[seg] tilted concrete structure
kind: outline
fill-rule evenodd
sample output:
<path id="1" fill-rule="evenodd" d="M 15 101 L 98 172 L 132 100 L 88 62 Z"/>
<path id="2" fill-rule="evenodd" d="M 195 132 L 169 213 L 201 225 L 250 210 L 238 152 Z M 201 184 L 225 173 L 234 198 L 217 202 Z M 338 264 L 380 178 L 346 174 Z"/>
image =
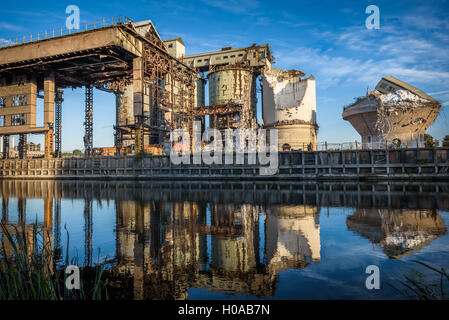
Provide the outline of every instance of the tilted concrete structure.
<path id="1" fill-rule="evenodd" d="M 368 92 L 366 96 L 357 98 L 356 102 L 344 108 L 343 115 L 343 119 L 349 121 L 361 136 L 363 146 L 369 148 L 383 148 L 386 146 L 391 146 L 395 139 L 399 139 L 402 146 L 411 147 L 424 147 L 424 133 L 429 127 L 439 114 L 440 103 L 420 90 L 393 77 L 384 77 L 377 85 L 374 91 Z"/>
<path id="2" fill-rule="evenodd" d="M 446 234 L 447 230 L 443 220 L 436 210 L 400 210 L 378 209 L 357 209 L 355 213 L 347 218 L 346 222 L 349 229 L 354 231 L 370 240 L 373 243 L 382 247 L 385 254 L 390 258 L 394 258 L 398 259 L 411 254 L 428 245 L 434 240 Z"/>

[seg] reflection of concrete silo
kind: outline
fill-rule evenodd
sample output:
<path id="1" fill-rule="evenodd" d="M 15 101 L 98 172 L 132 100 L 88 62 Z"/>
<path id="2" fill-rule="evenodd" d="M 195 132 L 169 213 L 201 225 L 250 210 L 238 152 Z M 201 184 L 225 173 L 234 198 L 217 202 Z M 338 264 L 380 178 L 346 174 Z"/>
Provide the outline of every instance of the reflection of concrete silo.
<path id="1" fill-rule="evenodd" d="M 319 208 L 310 206 L 280 206 L 267 208 L 266 229 L 266 256 L 271 272 L 276 273 L 283 269 L 296 268 L 304 268 L 309 264 L 310 260 L 316 262 L 320 262 L 320 228 L 318 219 Z"/>
<path id="2" fill-rule="evenodd" d="M 418 250 L 427 245 L 432 241 L 446 233 L 447 229 L 441 217 L 436 211 L 430 210 L 403 210 L 399 211 L 375 209 L 358 209 L 355 213 L 347 218 L 347 223 L 348 229 L 352 230 L 365 237 L 375 244 L 381 245 L 385 254 L 389 257 L 394 258 L 400 258 L 401 256 L 408 255 Z"/>
<path id="3" fill-rule="evenodd" d="M 254 258 L 255 257 L 248 253 L 248 245 L 246 239 L 242 237 L 239 239 L 231 239 L 220 236 L 214 236 L 212 243 L 212 255 L 211 268 L 224 271 L 241 272 L 247 272 L 254 268 L 256 263 Z"/>
<path id="4" fill-rule="evenodd" d="M 230 127 L 250 128 L 254 128 L 256 124 L 256 107 L 257 103 L 256 90 L 256 76 L 250 69 L 237 66 L 225 66 L 216 69 L 208 74 L 209 86 L 209 106 L 221 106 L 230 104 L 243 106 L 241 112 L 237 112 L 226 115 L 217 115 L 216 120 L 212 120 L 210 126 L 215 128 L 226 129 L 229 120 Z"/>

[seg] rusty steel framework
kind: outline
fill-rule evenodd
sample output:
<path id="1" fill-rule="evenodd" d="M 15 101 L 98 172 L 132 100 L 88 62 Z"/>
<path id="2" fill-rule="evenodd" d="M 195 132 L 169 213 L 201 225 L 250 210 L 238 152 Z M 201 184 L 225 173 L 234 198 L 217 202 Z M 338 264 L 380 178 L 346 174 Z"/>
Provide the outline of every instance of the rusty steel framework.
<path id="1" fill-rule="evenodd" d="M 135 28 L 133 21 L 128 18 L 126 22 L 119 20 L 116 24 L 106 27 L 100 28 L 98 32 L 116 37 L 127 42 L 123 45 L 109 44 L 83 48 L 82 50 L 62 53 L 0 64 L 0 78 L 9 86 L 17 75 L 24 75 L 26 80 L 34 81 L 37 93 L 44 90 L 43 84 L 51 69 L 54 74 L 52 85 L 58 89 L 86 87 L 84 135 L 85 156 L 92 156 L 93 144 L 93 121 L 92 117 L 93 101 L 92 97 L 93 87 L 118 94 L 122 94 L 127 86 L 135 86 L 134 66 L 137 59 L 143 64 L 143 75 L 139 81 L 143 84 L 138 93 L 146 94 L 150 102 L 143 99 L 134 104 L 134 121 L 115 126 L 115 139 L 118 150 L 124 139 L 133 139 L 138 149 L 143 149 L 147 136 L 151 142 L 161 142 L 171 128 L 191 126 L 192 119 L 190 111 L 194 109 L 194 83 L 196 71 L 168 53 L 162 41 L 151 23 L 151 30 L 143 34 Z M 50 121 L 41 128 L 35 128 L 31 125 L 23 129 L 24 133 L 45 133 L 47 138 L 53 138 L 52 133 L 46 134 L 56 128 L 56 152 L 53 152 L 53 143 L 46 145 L 45 157 L 59 156 L 61 152 L 61 101 L 55 96 L 56 113 L 54 121 Z M 93 39 L 92 34 L 95 30 L 85 30 L 85 35 Z M 32 47 L 35 43 L 31 42 L 16 45 L 25 47 Z M 135 45 L 133 38 L 141 42 L 142 46 Z M 63 40 L 73 35 L 65 35 L 60 38 Z M 9 140 L 5 133 L 3 141 Z M 54 38 L 50 41 L 60 40 Z M 15 50 L 14 45 L 10 50 Z"/>
<path id="2" fill-rule="evenodd" d="M 143 82 L 145 89 L 148 89 L 149 110 L 144 110 L 143 102 L 135 117 L 135 123 L 115 127 L 116 132 L 115 136 L 118 149 L 122 147 L 124 137 L 128 136 L 135 140 L 135 153 L 141 152 L 145 145 L 146 135 L 150 144 L 158 144 L 168 138 L 170 130 L 180 128 L 192 130 L 193 124 L 193 113 L 195 101 L 195 83 L 197 71 L 187 66 L 182 62 L 169 54 L 155 31 L 151 30 L 143 37 L 134 31 L 131 26 L 127 26 L 134 35 L 144 40 L 143 57 Z M 165 116 L 169 113 L 169 119 Z"/>
<path id="3" fill-rule="evenodd" d="M 35 79 L 37 93 L 45 89 L 43 84 L 50 70 L 55 74 L 51 84 L 57 88 L 54 98 L 55 105 L 54 124 L 51 120 L 44 128 L 27 128 L 25 133 L 45 133 L 48 141 L 53 141 L 53 127 L 55 131 L 55 153 L 51 144 L 46 145 L 45 158 L 54 155 L 60 158 L 62 150 L 62 89 L 70 87 L 75 88 L 85 87 L 85 103 L 84 138 L 85 156 L 93 157 L 93 87 L 116 94 L 116 119 L 114 127 L 114 140 L 117 151 L 120 155 L 126 140 L 131 141 L 124 152 L 130 152 L 129 146 L 134 144 L 134 153 L 142 151 L 147 144 L 161 144 L 168 140 L 170 130 L 177 129 L 193 130 L 193 119 L 201 119 L 204 125 L 204 115 L 211 115 L 214 127 L 227 128 L 238 126 L 253 127 L 255 120 L 251 99 L 255 92 L 244 92 L 242 97 L 248 101 L 241 105 L 234 101 L 225 104 L 195 107 L 196 83 L 200 69 L 184 58 L 178 58 L 170 54 L 151 22 L 145 31 L 127 18 L 125 22 L 119 21 L 112 26 L 100 28 L 99 32 L 111 32 L 116 39 L 120 39 L 119 45 L 108 42 L 97 47 L 93 44 L 81 50 L 62 52 L 55 49 L 56 54 L 30 59 L 26 59 L 0 64 L 0 76 L 9 84 L 16 75 L 26 75 L 26 79 Z M 237 60 L 227 67 L 233 69 L 238 67 L 251 73 L 254 79 L 261 74 L 268 61 L 273 61 L 268 45 L 254 46 L 240 49 Z M 132 110 L 124 121 L 120 121 L 120 104 L 126 90 L 132 87 L 133 105 L 127 105 L 127 111 Z M 212 72 L 227 69 L 226 65 L 215 65 L 211 63 L 207 68 L 203 65 L 201 71 Z M 91 36 L 97 30 L 86 30 L 83 38 L 78 39 L 82 44 L 89 35 L 91 40 L 96 38 Z M 8 136 L 4 134 L 4 157 L 7 156 Z M 73 35 L 63 35 L 62 41 Z M 18 44 L 32 48 L 33 44 Z M 224 51 L 212 54 L 228 54 Z M 259 58 L 264 54 L 264 59 Z"/>
<path id="4" fill-rule="evenodd" d="M 236 116 L 240 117 L 240 115 L 244 106 L 241 104 L 229 103 L 225 105 L 215 105 L 212 107 L 208 106 L 204 106 L 196 108 L 193 112 L 193 116 L 196 118 L 202 118 L 207 115 L 211 116 L 210 121 L 211 127 L 215 128 L 222 129 L 236 128 L 238 123 L 235 119 Z"/>

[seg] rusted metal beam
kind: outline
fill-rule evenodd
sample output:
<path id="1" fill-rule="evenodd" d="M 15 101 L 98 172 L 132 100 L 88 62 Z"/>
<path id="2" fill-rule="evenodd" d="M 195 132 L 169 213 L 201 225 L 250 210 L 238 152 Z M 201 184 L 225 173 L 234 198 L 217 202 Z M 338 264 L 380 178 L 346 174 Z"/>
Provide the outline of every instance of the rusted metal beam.
<path id="1" fill-rule="evenodd" d="M 196 108 L 192 111 L 194 116 L 215 115 L 227 115 L 225 114 L 240 112 L 242 109 L 242 105 L 238 105 L 231 104 L 227 105 L 204 106 Z"/>

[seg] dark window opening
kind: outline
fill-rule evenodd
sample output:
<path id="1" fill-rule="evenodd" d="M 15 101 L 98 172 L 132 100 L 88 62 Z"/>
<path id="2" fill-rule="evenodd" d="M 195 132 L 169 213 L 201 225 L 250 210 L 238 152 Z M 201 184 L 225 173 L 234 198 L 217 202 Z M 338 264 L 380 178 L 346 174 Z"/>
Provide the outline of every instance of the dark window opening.
<path id="1" fill-rule="evenodd" d="M 11 115 L 11 124 L 12 126 L 16 126 L 25 125 L 26 123 L 26 114 L 13 114 L 15 115 Z"/>
<path id="2" fill-rule="evenodd" d="M 12 97 L 12 106 L 23 106 L 27 104 L 27 96 L 25 95 L 16 95 Z"/>

